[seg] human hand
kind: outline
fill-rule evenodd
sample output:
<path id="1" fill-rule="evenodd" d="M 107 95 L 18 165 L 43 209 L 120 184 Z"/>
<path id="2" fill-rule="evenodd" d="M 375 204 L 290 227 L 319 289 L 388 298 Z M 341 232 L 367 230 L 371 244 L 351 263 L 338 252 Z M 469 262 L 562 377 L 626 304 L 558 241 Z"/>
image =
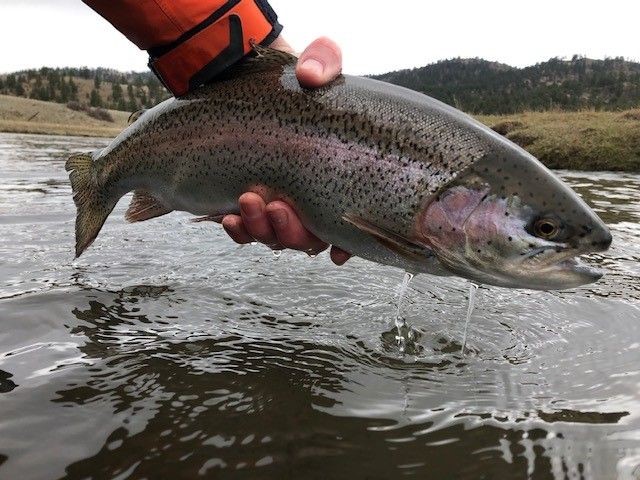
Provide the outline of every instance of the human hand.
<path id="1" fill-rule="evenodd" d="M 245 244 L 257 241 L 266 245 L 275 250 L 288 249 L 300 250 L 314 256 L 330 247 L 306 229 L 292 207 L 283 201 L 273 201 L 268 204 L 256 193 L 245 193 L 239 199 L 241 215 L 226 215 L 222 221 L 223 228 L 236 243 Z M 310 88 L 317 88 L 331 82 L 340 74 L 342 67 L 342 54 L 337 44 L 328 38 L 322 37 L 311 43 L 299 57 L 296 74 L 301 85 Z M 334 246 L 330 252 L 332 261 L 337 265 L 343 265 L 350 258 L 350 254 Z M 284 51 L 294 52 L 288 43 L 279 37 L 271 46 Z"/>

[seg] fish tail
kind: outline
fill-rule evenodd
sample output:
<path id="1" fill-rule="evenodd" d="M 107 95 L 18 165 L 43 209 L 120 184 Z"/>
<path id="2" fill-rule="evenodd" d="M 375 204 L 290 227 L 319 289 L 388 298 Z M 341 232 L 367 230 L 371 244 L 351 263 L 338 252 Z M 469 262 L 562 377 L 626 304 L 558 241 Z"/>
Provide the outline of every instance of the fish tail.
<path id="1" fill-rule="evenodd" d="M 70 157 L 67 161 L 65 167 L 68 172 L 74 196 L 74 201 L 77 208 L 76 225 L 75 231 L 76 237 L 75 253 L 77 258 L 91 245 L 99 233 L 107 218 L 117 203 L 112 201 L 109 197 L 100 187 L 98 183 L 94 161 L 90 154 L 77 154 Z"/>

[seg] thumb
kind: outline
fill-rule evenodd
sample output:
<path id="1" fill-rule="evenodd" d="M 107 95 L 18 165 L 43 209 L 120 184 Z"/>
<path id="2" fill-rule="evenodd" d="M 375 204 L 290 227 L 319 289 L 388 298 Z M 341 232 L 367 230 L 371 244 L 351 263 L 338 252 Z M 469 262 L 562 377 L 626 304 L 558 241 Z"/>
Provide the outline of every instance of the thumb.
<path id="1" fill-rule="evenodd" d="M 341 73 L 342 67 L 342 53 L 340 47 L 333 41 L 325 37 L 321 37 L 310 44 L 300 56 L 296 70 L 296 74 L 300 83 L 305 87 L 314 88 L 320 87 L 329 83 L 337 77 Z"/>

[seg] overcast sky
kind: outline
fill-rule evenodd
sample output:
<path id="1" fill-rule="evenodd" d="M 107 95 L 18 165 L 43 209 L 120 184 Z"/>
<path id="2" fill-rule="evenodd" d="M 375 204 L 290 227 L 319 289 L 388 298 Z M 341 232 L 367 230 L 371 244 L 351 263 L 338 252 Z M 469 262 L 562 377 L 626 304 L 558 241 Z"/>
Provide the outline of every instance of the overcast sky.
<path id="1" fill-rule="evenodd" d="M 300 50 L 316 36 L 328 35 L 340 43 L 345 53 L 345 71 L 354 74 L 377 73 L 425 65 L 441 59 L 456 57 L 480 57 L 517 66 L 527 66 L 554 56 L 569 57 L 575 53 L 594 58 L 617 56 L 640 60 L 640 1 L 636 0 L 514 0 L 395 0 L 389 1 L 351 0 L 271 0 L 285 28 L 284 36 Z M 124 70 L 146 70 L 146 56 L 79 0 L 0 0 L 0 73 L 41 66 L 101 66 Z"/>

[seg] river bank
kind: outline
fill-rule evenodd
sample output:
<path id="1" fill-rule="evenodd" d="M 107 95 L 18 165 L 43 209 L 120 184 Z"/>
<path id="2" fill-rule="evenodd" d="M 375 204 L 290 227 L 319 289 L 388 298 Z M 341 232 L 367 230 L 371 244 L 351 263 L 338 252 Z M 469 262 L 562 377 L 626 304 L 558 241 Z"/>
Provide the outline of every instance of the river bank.
<path id="1" fill-rule="evenodd" d="M 601 171 L 606 170 L 635 172 L 640 171 L 640 109 L 617 112 L 599 112 L 593 111 L 571 112 L 554 111 L 548 112 L 528 112 L 510 115 L 476 116 L 479 120 L 524 148 L 534 155 L 550 168 L 577 170 Z"/>
<path id="2" fill-rule="evenodd" d="M 640 109 L 617 112 L 597 112 L 593 111 L 573 112 L 528 112 L 511 115 L 475 116 L 479 120 L 529 151 L 550 168 L 597 171 L 609 170 L 616 171 L 640 171 Z M 108 138 L 115 137 L 127 124 L 128 112 L 109 110 L 115 122 L 102 121 L 91 117 L 84 112 L 73 111 L 64 105 L 4 95 L 0 95 L 0 132 L 104 137 Z"/>

